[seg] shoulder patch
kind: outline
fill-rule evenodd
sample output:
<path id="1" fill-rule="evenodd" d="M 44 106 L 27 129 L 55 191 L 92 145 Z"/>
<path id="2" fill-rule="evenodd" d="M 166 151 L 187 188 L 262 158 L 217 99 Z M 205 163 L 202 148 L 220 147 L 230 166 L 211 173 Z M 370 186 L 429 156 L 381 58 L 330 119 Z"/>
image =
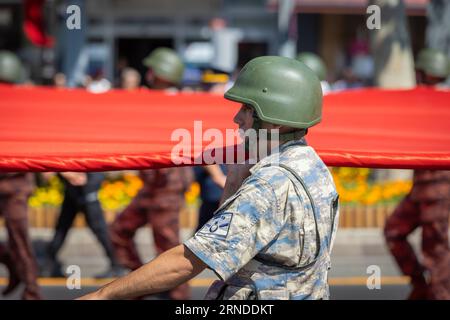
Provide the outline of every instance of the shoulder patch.
<path id="1" fill-rule="evenodd" d="M 227 237 L 233 215 L 233 213 L 228 212 L 224 212 L 215 216 L 204 225 L 197 233 L 203 236 L 221 239 L 225 239 Z"/>

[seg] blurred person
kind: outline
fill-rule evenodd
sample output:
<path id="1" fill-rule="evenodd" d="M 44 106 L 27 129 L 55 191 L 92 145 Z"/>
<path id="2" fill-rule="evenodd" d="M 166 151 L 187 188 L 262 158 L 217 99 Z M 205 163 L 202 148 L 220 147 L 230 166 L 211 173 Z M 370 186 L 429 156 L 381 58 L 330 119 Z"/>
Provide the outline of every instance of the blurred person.
<path id="1" fill-rule="evenodd" d="M 348 66 L 343 69 L 340 76 L 338 80 L 334 82 L 331 86 L 331 91 L 338 91 L 350 89 L 360 88 L 364 87 L 364 84 L 362 80 L 357 77 L 352 68 L 352 67 Z"/>
<path id="2" fill-rule="evenodd" d="M 140 88 L 141 78 L 141 76 L 138 71 L 132 68 L 127 67 L 122 70 L 121 77 L 121 88 L 127 90 L 135 90 Z"/>
<path id="3" fill-rule="evenodd" d="M 59 72 L 55 74 L 53 78 L 53 82 L 54 86 L 58 88 L 62 88 L 66 87 L 66 77 L 64 73 Z"/>
<path id="4" fill-rule="evenodd" d="M 143 181 L 143 187 L 125 210 L 118 215 L 110 227 L 110 233 L 118 258 L 122 265 L 132 270 L 137 269 L 143 265 L 134 242 L 134 237 L 137 230 L 147 224 L 151 224 L 156 251 L 158 255 L 180 244 L 179 214 L 184 204 L 184 195 L 193 180 L 193 173 L 191 168 L 185 167 L 174 167 L 160 169 L 144 170 L 140 171 L 140 176 Z M 184 64 L 174 50 L 167 48 L 157 48 L 146 57 L 143 62 L 148 69 L 146 76 L 147 83 L 151 89 L 169 91 L 177 91 L 183 76 Z M 187 283 L 170 290 L 167 295 L 171 299 L 190 299 L 190 289 Z"/>
<path id="5" fill-rule="evenodd" d="M 331 91 L 330 85 L 326 79 L 327 77 L 327 69 L 325 64 L 321 57 L 313 53 L 309 52 L 302 52 L 297 55 L 297 60 L 301 61 L 313 71 L 319 79 L 321 83 L 322 91 L 324 95 Z"/>
<path id="6" fill-rule="evenodd" d="M 351 69 L 354 75 L 362 84 L 365 87 L 373 85 L 374 70 L 375 70 L 373 58 L 368 54 L 358 54 L 353 56 L 351 62 Z"/>
<path id="7" fill-rule="evenodd" d="M 103 70 L 99 69 L 97 69 L 89 80 L 86 81 L 86 88 L 89 92 L 96 93 L 103 93 L 111 89 L 112 86 L 109 80 L 108 80 L 104 77 Z"/>
<path id="8" fill-rule="evenodd" d="M 186 93 L 192 93 L 196 92 L 203 91 L 201 86 L 202 82 L 201 83 L 203 73 L 201 68 L 193 64 L 187 64 L 184 71 L 183 75 L 181 92 Z"/>
<path id="9" fill-rule="evenodd" d="M 160 47 L 156 49 L 143 60 L 143 64 L 148 68 L 145 77 L 147 84 L 151 89 L 169 91 L 177 90 L 181 83 L 183 76 L 185 67 L 181 59 L 175 51 L 169 48 Z"/>
<path id="10" fill-rule="evenodd" d="M 97 277 L 116 277 L 124 274 L 125 270 L 118 262 L 108 233 L 108 229 L 100 203 L 98 199 L 98 192 L 104 179 L 104 173 L 63 172 L 57 175 L 63 180 L 64 186 L 64 198 L 59 216 L 57 221 L 53 238 L 49 244 L 47 250 L 48 257 L 43 272 L 44 276 L 59 277 L 65 276 L 62 270 L 62 264 L 57 257 L 76 216 L 78 212 L 82 212 L 89 227 L 103 248 L 109 260 L 110 265 L 108 270 Z"/>
<path id="11" fill-rule="evenodd" d="M 351 42 L 347 52 L 348 60 L 340 75 L 338 80 L 331 85 L 332 91 L 337 91 L 349 89 L 361 88 L 374 85 L 373 84 L 375 70 L 374 59 L 370 54 L 369 43 L 365 40 L 360 28 L 358 29 L 356 38 Z"/>
<path id="12" fill-rule="evenodd" d="M 202 83 L 203 90 L 210 93 L 222 95 L 232 86 L 230 76 L 227 72 L 220 70 L 212 68 L 208 68 L 203 72 L 201 81 Z"/>
<path id="13" fill-rule="evenodd" d="M 38 270 L 36 260 L 29 235 L 28 227 L 28 200 L 34 188 L 34 183 L 32 173 L 0 173 L 0 216 L 4 216 L 8 237 L 8 242 L 7 246 L 0 244 L 0 262 L 6 266 L 9 273 L 8 286 L 3 290 L 3 295 L 8 295 L 18 287 L 20 283 L 24 283 L 25 287 L 22 295 L 22 299 L 30 299 L 35 300 L 42 299 L 42 295 L 37 282 Z M 23 66 L 19 59 L 11 52 L 2 50 L 0 53 L 0 83 L 9 84 L 17 84 L 23 80 Z"/>
<path id="14" fill-rule="evenodd" d="M 195 177 L 200 186 L 200 193 L 201 203 L 196 231 L 197 231 L 208 221 L 212 218 L 214 213 L 219 207 L 226 180 L 226 174 L 227 170 L 225 165 L 213 164 L 215 165 L 203 166 L 205 167 L 198 166 L 194 167 Z"/>
<path id="15" fill-rule="evenodd" d="M 430 86 L 434 86 L 438 88 L 445 88 L 449 86 L 445 82 L 446 78 L 450 75 L 450 60 L 448 56 L 443 52 L 439 50 L 435 49 L 428 48 L 421 50 L 418 54 L 416 65 L 416 75 L 418 84 L 421 84 Z"/>
<path id="16" fill-rule="evenodd" d="M 350 62 L 349 64 L 352 72 L 357 79 L 361 82 L 363 87 L 371 86 L 373 81 L 375 70 L 374 60 L 370 54 L 370 47 L 369 43 L 365 34 L 365 27 L 360 26 L 357 30 L 356 36 L 351 42 L 349 46 L 348 51 Z"/>
<path id="17" fill-rule="evenodd" d="M 403 273 L 411 278 L 412 289 L 408 298 L 412 300 L 427 299 L 450 300 L 450 251 L 448 238 L 450 207 L 450 171 L 430 170 L 414 170 L 412 189 L 387 220 L 384 230 L 385 238 L 389 248 Z M 419 53 L 416 63 L 417 83 L 429 86 L 438 86 L 450 73 L 450 60 L 444 53 L 433 49 L 424 49 Z M 407 238 L 417 227 L 422 227 L 422 261 L 419 260 Z"/>
<path id="18" fill-rule="evenodd" d="M 121 87 L 122 81 L 121 77 L 122 77 L 123 70 L 129 67 L 129 63 L 126 57 L 122 56 L 119 56 L 116 63 L 114 70 L 114 87 Z"/>

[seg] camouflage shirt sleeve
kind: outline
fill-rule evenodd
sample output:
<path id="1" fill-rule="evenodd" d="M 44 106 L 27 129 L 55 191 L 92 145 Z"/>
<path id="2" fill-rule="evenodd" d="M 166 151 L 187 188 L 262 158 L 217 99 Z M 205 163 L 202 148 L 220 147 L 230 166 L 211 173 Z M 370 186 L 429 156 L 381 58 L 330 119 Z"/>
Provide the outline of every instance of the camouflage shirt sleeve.
<path id="1" fill-rule="evenodd" d="M 277 236 L 285 223 L 283 214 L 279 206 L 276 195 L 271 185 L 260 177 L 250 177 L 244 184 L 218 211 L 193 237 L 187 240 L 184 244 L 222 279 L 226 280 L 245 265 Z"/>

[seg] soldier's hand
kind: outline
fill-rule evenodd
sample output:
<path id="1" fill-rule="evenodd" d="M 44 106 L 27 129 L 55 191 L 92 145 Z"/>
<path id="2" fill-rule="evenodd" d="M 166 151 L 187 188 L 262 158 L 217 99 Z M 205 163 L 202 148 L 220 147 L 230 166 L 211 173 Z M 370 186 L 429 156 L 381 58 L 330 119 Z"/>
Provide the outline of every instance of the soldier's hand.
<path id="1" fill-rule="evenodd" d="M 98 292 L 99 291 L 95 291 L 95 292 L 90 293 L 80 297 L 75 300 L 104 300 Z"/>

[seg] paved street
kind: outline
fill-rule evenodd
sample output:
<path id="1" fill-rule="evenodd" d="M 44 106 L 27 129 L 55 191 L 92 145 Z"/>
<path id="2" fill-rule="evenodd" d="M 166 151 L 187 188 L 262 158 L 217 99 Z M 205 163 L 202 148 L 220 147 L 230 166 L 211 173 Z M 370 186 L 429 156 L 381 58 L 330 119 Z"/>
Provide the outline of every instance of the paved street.
<path id="1" fill-rule="evenodd" d="M 402 300 L 408 293 L 408 287 L 405 285 L 390 285 L 382 286 L 381 290 L 369 290 L 364 286 L 344 285 L 346 286 L 331 286 L 331 296 L 333 300 L 338 300 L 357 299 L 368 300 L 385 299 L 389 300 L 393 299 Z M 55 300 L 60 300 L 73 299 L 82 295 L 90 292 L 97 288 L 96 286 L 86 286 L 79 290 L 69 290 L 64 286 L 43 286 L 43 293 L 46 299 Z M 192 299 L 202 299 L 207 289 L 206 287 L 194 287 L 192 290 Z M 20 299 L 20 294 L 18 292 L 8 297 L 8 299 Z M 161 299 L 161 297 L 149 297 L 149 299 Z"/>
<path id="2" fill-rule="evenodd" d="M 333 252 L 332 261 L 333 265 L 330 275 L 331 294 L 333 299 L 404 299 L 408 293 L 408 279 L 400 276 L 395 264 L 386 250 L 380 229 L 341 229 L 338 234 Z M 66 278 L 41 278 L 40 280 L 45 298 L 50 299 L 71 299 L 93 290 L 109 280 L 94 280 L 94 275 L 105 270 L 107 266 L 107 260 L 103 257 L 101 248 L 88 229 L 73 229 L 70 234 L 60 256 L 66 267 L 70 265 L 80 265 L 82 280 L 82 289 L 69 290 L 66 286 Z M 216 277 L 212 271 L 207 270 L 191 281 L 193 299 L 202 299 L 209 285 Z M 152 259 L 153 253 L 151 232 L 147 227 L 138 231 L 136 239 L 139 251 L 145 260 Z M 46 243 L 51 238 L 52 230 L 44 229 L 36 229 L 31 231 L 35 247 L 41 264 Z M 379 268 L 382 277 L 380 289 L 369 290 L 366 284 L 368 278 L 374 271 L 367 272 L 369 268 Z M 6 269 L 0 264 L 0 288 L 6 284 Z M 420 234 L 417 232 L 410 238 L 417 248 Z M 191 230 L 183 230 L 182 234 L 183 238 L 189 238 Z M 19 299 L 20 293 L 18 289 L 9 299 Z M 6 239 L 3 230 L 0 234 L 0 240 Z M 150 297 L 159 300 L 162 297 Z"/>

